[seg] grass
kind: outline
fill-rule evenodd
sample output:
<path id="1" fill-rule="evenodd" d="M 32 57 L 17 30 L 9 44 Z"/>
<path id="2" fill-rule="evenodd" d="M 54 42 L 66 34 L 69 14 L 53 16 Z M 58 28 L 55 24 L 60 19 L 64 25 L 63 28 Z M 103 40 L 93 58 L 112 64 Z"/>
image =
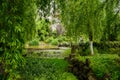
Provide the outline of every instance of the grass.
<path id="1" fill-rule="evenodd" d="M 77 80 L 75 76 L 71 73 L 66 72 L 67 70 L 66 71 L 68 64 L 68 63 L 62 59 L 48 59 L 34 58 L 28 57 L 30 58 L 26 58 L 26 65 L 22 68 L 19 70 L 21 74 L 22 78 L 22 80 Z"/>

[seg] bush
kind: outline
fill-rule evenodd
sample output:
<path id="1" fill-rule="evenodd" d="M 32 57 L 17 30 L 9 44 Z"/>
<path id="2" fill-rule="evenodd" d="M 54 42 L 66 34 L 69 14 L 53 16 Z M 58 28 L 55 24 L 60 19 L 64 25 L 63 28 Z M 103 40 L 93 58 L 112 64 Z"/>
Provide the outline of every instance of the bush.
<path id="1" fill-rule="evenodd" d="M 97 43 L 99 42 L 94 42 L 94 46 L 98 49 L 99 53 L 105 53 L 103 52 L 112 53 L 119 54 L 120 50 L 120 42 L 119 41 L 115 41 L 109 42 L 111 41 L 107 42 L 101 42 Z"/>
<path id="2" fill-rule="evenodd" d="M 39 44 L 39 40 L 35 39 L 29 42 L 29 46 L 38 46 Z"/>
<path id="3" fill-rule="evenodd" d="M 112 55 L 108 54 L 99 54 L 101 55 L 92 56 L 80 57 L 82 56 L 78 57 L 77 58 L 77 59 L 85 61 L 86 58 L 89 58 L 91 62 L 91 65 L 90 65 L 94 73 L 98 79 L 102 79 L 103 80 L 102 78 L 106 77 L 104 76 L 106 75 L 110 75 L 108 76 L 112 79 L 109 80 L 119 80 L 120 76 L 120 65 L 119 61 L 120 61 L 118 56 L 117 55 L 113 55 L 112 53 Z"/>
<path id="4" fill-rule="evenodd" d="M 120 76 L 120 66 L 116 66 L 119 64 L 117 63 L 116 63 L 114 59 L 107 58 L 103 58 L 95 59 L 94 57 L 93 61 L 94 60 L 92 64 L 91 65 L 93 69 L 94 72 L 98 78 L 100 78 L 104 76 L 105 74 L 109 74 L 112 80 L 118 80 L 118 79 Z M 113 57 L 113 56 L 112 55 L 112 57 Z"/>
<path id="5" fill-rule="evenodd" d="M 87 43 L 83 43 L 79 45 L 78 54 L 81 54 L 79 55 L 84 56 L 89 55 L 90 51 L 89 48 L 89 44 Z"/>
<path id="6" fill-rule="evenodd" d="M 50 37 L 46 39 L 45 42 L 48 43 L 49 43 L 53 40 L 55 39 L 52 37 Z"/>
<path id="7" fill-rule="evenodd" d="M 90 48 L 88 47 L 89 48 L 84 49 L 86 50 L 80 49 L 78 53 L 82 56 L 86 56 L 90 55 Z"/>
<path id="8" fill-rule="evenodd" d="M 51 41 L 51 44 L 54 45 L 58 45 L 59 44 L 58 39 L 55 39 Z"/>
<path id="9" fill-rule="evenodd" d="M 48 40 L 47 38 L 45 42 L 53 45 L 58 45 L 59 43 L 58 39 L 57 38 L 49 37 Z"/>
<path id="10" fill-rule="evenodd" d="M 94 46 L 99 47 L 97 48 L 102 49 L 115 48 L 120 48 L 120 42 L 118 41 L 114 41 L 104 42 L 100 41 L 102 42 L 94 42 Z"/>
<path id="11" fill-rule="evenodd" d="M 109 51 L 110 52 L 113 54 L 117 54 L 120 55 L 120 48 L 110 48 Z"/>
<path id="12" fill-rule="evenodd" d="M 114 41 L 112 42 L 95 42 L 93 43 L 94 49 L 94 53 L 102 53 L 100 54 L 107 53 L 118 54 L 119 56 L 120 52 L 120 42 L 118 41 Z M 78 52 L 79 52 L 80 55 L 85 56 L 90 54 L 89 43 L 90 42 L 88 42 L 80 44 L 80 48 Z"/>

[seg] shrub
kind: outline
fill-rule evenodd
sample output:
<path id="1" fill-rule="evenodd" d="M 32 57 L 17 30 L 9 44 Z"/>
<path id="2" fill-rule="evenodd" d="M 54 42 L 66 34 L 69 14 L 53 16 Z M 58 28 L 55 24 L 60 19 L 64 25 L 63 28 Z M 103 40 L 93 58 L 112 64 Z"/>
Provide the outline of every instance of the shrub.
<path id="1" fill-rule="evenodd" d="M 120 50 L 120 42 L 118 41 L 114 41 L 110 42 L 111 41 L 107 42 L 94 42 L 94 46 L 98 49 L 99 53 L 105 53 L 103 52 L 114 53 L 119 54 Z"/>
<path id="2" fill-rule="evenodd" d="M 79 50 L 79 54 L 82 56 L 86 56 L 90 55 L 90 48 L 89 47 L 84 50 L 82 49 L 83 50 Z"/>
<path id="3" fill-rule="evenodd" d="M 89 43 L 87 42 L 88 43 L 84 43 L 80 44 L 80 49 L 79 47 L 78 53 L 82 56 L 92 55 L 89 53 L 91 53 Z M 97 48 L 94 46 L 94 53 L 97 54 L 98 52 Z"/>
<path id="4" fill-rule="evenodd" d="M 29 46 L 38 46 L 39 44 L 39 40 L 35 39 L 29 42 Z"/>
<path id="5" fill-rule="evenodd" d="M 82 56 L 78 57 L 77 58 L 77 59 L 85 61 L 86 58 L 89 58 L 91 62 L 91 65 L 90 65 L 94 73 L 98 79 L 102 79 L 103 80 L 102 77 L 103 79 L 105 75 L 109 75 L 111 79 L 109 80 L 118 80 L 120 77 L 120 65 L 119 61 L 120 61 L 118 56 L 117 55 L 113 55 L 112 53 L 112 55 L 108 54 L 99 54 L 101 55 L 92 56 L 80 57 Z"/>
<path id="6" fill-rule="evenodd" d="M 53 45 L 59 45 L 57 44 L 66 45 L 70 45 L 65 41 L 68 41 L 65 36 L 59 35 L 61 36 L 56 37 L 52 36 L 47 38 L 45 41 L 47 43 L 49 43 Z"/>
<path id="7" fill-rule="evenodd" d="M 102 42 L 94 42 L 94 46 L 95 46 L 101 49 L 114 48 L 120 48 L 120 42 L 118 41 L 114 41 L 104 42 L 100 41 Z"/>
<path id="8" fill-rule="evenodd" d="M 46 39 L 45 42 L 48 43 L 49 43 L 53 40 L 55 39 L 52 37 L 50 37 Z"/>
<path id="9" fill-rule="evenodd" d="M 58 39 L 56 38 L 51 37 L 45 40 L 47 41 L 44 42 L 49 43 L 53 45 L 58 45 L 59 43 Z"/>
<path id="10" fill-rule="evenodd" d="M 59 44 L 58 39 L 55 39 L 51 41 L 51 44 L 54 45 L 58 45 Z"/>

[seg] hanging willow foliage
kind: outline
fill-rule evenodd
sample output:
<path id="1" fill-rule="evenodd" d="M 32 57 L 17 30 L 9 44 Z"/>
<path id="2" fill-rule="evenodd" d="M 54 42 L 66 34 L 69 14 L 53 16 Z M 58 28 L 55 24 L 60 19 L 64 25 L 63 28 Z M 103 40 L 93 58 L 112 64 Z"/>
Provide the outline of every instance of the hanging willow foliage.
<path id="1" fill-rule="evenodd" d="M 120 1 L 118 0 L 108 0 L 106 1 L 105 10 L 105 15 L 106 13 L 105 22 L 105 26 L 106 24 L 104 31 L 103 30 L 104 34 L 104 36 L 103 34 L 101 40 L 103 41 L 107 40 L 105 41 L 113 41 L 117 40 L 117 36 L 120 34 L 118 33 L 120 30 L 119 26 L 120 24 L 119 17 L 120 17 L 119 13 L 120 14 L 119 4 L 120 6 Z"/>
<path id="2" fill-rule="evenodd" d="M 95 35 L 96 33 L 95 34 L 93 33 L 97 31 L 95 30 L 99 30 L 96 28 L 101 28 L 102 19 L 103 21 L 104 19 L 104 15 L 101 14 L 103 14 L 103 10 L 105 9 L 102 9 L 98 11 L 97 11 L 100 6 L 102 3 L 98 0 L 93 0 L 95 1 L 89 0 L 84 0 L 70 1 L 64 0 L 66 1 L 61 2 L 63 1 L 58 2 L 62 4 L 60 4 L 61 10 L 61 18 L 63 22 L 63 23 L 65 26 L 69 36 L 74 37 L 75 37 L 74 39 L 78 40 L 75 38 L 81 37 L 80 36 L 80 33 L 84 33 L 88 35 L 89 37 L 89 39 L 94 40 L 92 39 L 98 35 Z M 64 5 L 64 9 L 63 7 Z"/>
<path id="3" fill-rule="evenodd" d="M 2 78 L 2 80 L 7 80 L 5 79 L 14 80 L 17 78 L 21 78 L 20 77 L 16 71 L 17 68 L 21 66 L 24 60 L 24 59 L 21 54 L 22 52 L 23 54 L 24 47 L 24 43 L 29 40 L 34 36 L 35 32 L 35 16 L 36 6 L 34 0 L 1 0 L 0 3 L 0 66 L 2 66 L 1 69 L 2 71 L 0 73 L 0 78 Z"/>
<path id="4" fill-rule="evenodd" d="M 112 19 L 110 17 L 112 16 L 108 14 L 111 14 L 111 10 L 113 13 L 113 11 L 118 3 L 120 1 L 116 0 L 102 0 L 104 1 L 100 0 L 73 0 L 75 1 L 71 0 L 57 0 L 59 6 L 61 11 L 61 19 L 67 31 L 69 37 L 73 38 L 73 39 L 76 43 L 79 37 L 80 37 L 80 33 L 86 34 L 88 37 L 90 42 L 90 46 L 91 54 L 94 54 L 93 49 L 93 41 L 100 41 L 100 40 L 103 35 L 103 30 L 105 29 L 106 25 L 106 19 L 107 19 L 106 17 L 108 16 L 111 21 Z M 108 26 L 107 29 L 109 29 Z"/>
<path id="5" fill-rule="evenodd" d="M 65 26 L 69 36 L 78 38 L 81 32 L 82 33 L 87 34 L 90 40 L 100 40 L 103 34 L 103 30 L 105 29 L 106 25 L 106 19 L 108 16 L 111 21 L 113 20 L 111 15 L 112 15 L 113 12 L 114 14 L 114 9 L 118 6 L 119 0 L 93 0 L 95 1 L 91 0 L 68 0 L 70 1 L 66 0 L 57 0 L 57 2 L 60 8 L 61 12 L 61 19 L 64 25 Z M 108 22 L 110 23 L 109 20 Z"/>

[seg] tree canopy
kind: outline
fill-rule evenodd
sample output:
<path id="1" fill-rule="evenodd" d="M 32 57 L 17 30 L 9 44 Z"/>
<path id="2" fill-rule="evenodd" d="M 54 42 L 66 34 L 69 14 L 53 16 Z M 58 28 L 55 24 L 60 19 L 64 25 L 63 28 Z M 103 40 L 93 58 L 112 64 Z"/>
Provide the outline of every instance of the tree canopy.
<path id="1" fill-rule="evenodd" d="M 102 35 L 103 29 L 105 29 L 106 23 L 107 25 L 106 21 L 108 18 L 107 18 L 108 16 L 111 21 L 112 20 L 111 18 L 112 12 L 114 15 L 114 10 L 118 5 L 119 1 L 117 0 L 108 0 L 104 1 L 98 0 L 91 1 L 93 0 L 81 0 L 73 1 L 63 0 L 65 1 L 60 0 L 59 3 L 60 8 L 61 12 L 61 19 L 69 34 L 69 35 L 73 35 L 76 36 L 76 34 L 79 38 L 79 34 L 82 33 L 88 34 L 90 41 L 93 37 L 94 40 L 98 39 L 100 40 Z M 110 21 L 108 22 L 111 23 Z"/>
<path id="2" fill-rule="evenodd" d="M 13 80 L 13 78 L 17 78 L 18 76 L 16 70 L 18 66 L 20 66 L 24 59 L 23 58 L 21 53 L 23 53 L 24 49 L 24 45 L 26 41 L 30 40 L 33 36 L 35 32 L 35 23 L 36 5 L 34 2 L 34 0 L 1 0 L 0 5 L 0 63 L 3 67 L 2 68 L 4 71 L 3 78 L 4 80 L 9 79 Z"/>
<path id="3" fill-rule="evenodd" d="M 66 28 L 67 32 L 70 37 L 74 37 L 72 38 L 77 42 L 80 36 L 80 33 L 86 34 L 88 37 L 90 41 L 100 41 L 102 36 L 104 36 L 103 33 L 104 33 L 104 29 L 107 28 L 108 32 L 110 30 L 109 28 L 110 23 L 109 19 L 112 20 L 111 17 L 112 17 L 111 14 L 114 13 L 114 9 L 118 7 L 119 1 L 117 0 L 107 0 L 103 1 L 99 0 L 81 0 L 73 1 L 69 0 L 71 1 L 66 0 L 62 1 L 64 0 L 58 0 L 59 6 L 60 6 L 61 14 L 61 19 L 63 22 L 63 23 Z M 107 24 L 109 27 L 106 27 Z M 91 45 L 92 47 L 92 42 Z M 91 49 L 92 51 L 92 48 Z"/>

